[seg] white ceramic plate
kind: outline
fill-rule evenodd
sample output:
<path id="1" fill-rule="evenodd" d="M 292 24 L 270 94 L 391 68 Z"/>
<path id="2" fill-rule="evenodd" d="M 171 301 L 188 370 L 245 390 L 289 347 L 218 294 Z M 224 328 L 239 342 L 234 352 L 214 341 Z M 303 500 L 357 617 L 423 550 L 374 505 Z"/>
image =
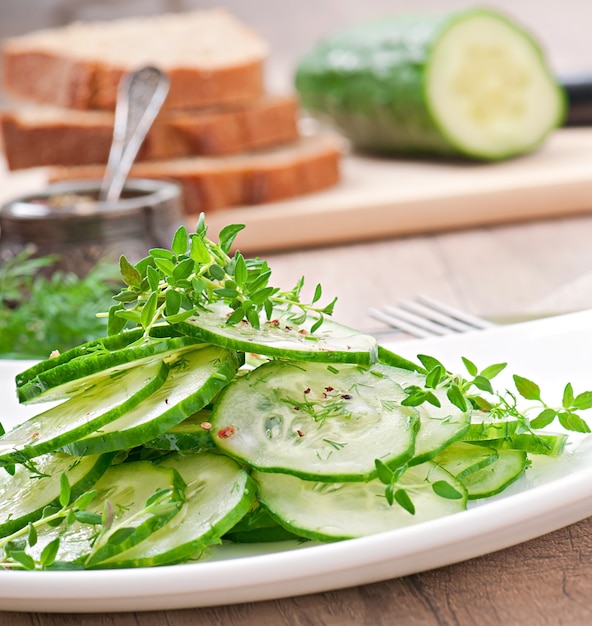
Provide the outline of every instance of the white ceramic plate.
<path id="1" fill-rule="evenodd" d="M 541 535 L 592 515 L 592 438 L 581 437 L 574 440 L 564 457 L 552 462 L 536 463 L 526 476 L 503 495 L 455 515 L 395 531 L 359 539 L 324 545 L 273 545 L 237 548 L 216 554 L 209 561 L 152 569 L 70 572 L 0 572 L 0 610 L 60 612 L 93 612 L 172 609 L 262 600 L 317 592 L 379 581 L 449 564 L 492 552 Z M 508 384 L 510 373 L 520 374 L 540 384 L 549 403 L 559 402 L 565 382 L 571 381 L 576 392 L 592 389 L 592 311 L 564 316 L 445 339 L 400 343 L 390 347 L 410 357 L 420 352 L 440 357 L 451 369 L 460 368 L 460 356 L 467 356 L 480 367 L 502 361 L 509 362 L 505 381 L 500 375 L 498 386 Z M 8 427 L 31 414 L 32 407 L 18 407 L 14 399 L 13 375 L 27 363 L 0 361 L 0 420 Z"/>

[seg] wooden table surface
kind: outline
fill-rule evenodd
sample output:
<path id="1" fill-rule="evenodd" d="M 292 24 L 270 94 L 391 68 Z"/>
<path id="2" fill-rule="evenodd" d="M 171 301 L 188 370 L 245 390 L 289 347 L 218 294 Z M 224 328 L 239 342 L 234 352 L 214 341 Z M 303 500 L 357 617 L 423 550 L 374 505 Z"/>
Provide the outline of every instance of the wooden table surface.
<path id="1" fill-rule="evenodd" d="M 469 561 L 418 574 L 354 588 L 263 602 L 207 608 L 137 613 L 110 613 L 108 604 L 104 614 L 52 614 L 0 612 L 0 626 L 162 626 L 348 626 L 435 625 L 452 626 L 479 625 L 580 625 L 592 623 L 592 518 L 520 545 Z M 326 293 L 339 296 L 335 319 L 362 329 L 376 329 L 378 325 L 367 314 L 367 309 L 425 293 L 471 312 L 503 320 L 592 307 L 592 204 L 590 214 L 454 231 L 266 255 L 274 272 L 275 284 L 288 287 L 301 275 L 309 277 L 308 289 L 321 281 Z M 545 15 L 540 3 L 532 3 L 538 15 Z M 563 51 L 569 51 L 567 30 Z M 581 8 L 589 9 L 588 3 L 581 3 Z"/>

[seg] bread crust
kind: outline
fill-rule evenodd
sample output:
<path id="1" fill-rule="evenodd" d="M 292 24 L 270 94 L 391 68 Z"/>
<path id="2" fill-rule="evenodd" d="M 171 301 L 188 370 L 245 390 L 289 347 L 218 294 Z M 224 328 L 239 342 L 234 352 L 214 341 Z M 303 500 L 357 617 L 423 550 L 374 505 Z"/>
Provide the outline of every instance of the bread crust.
<path id="1" fill-rule="evenodd" d="M 125 72 L 147 65 L 156 65 L 169 75 L 171 82 L 169 94 L 164 106 L 171 109 L 201 108 L 230 104 L 243 104 L 264 94 L 264 64 L 267 54 L 267 45 L 262 39 L 223 10 L 212 10 L 101 22 L 79 23 L 8 39 L 2 44 L 5 90 L 15 97 L 72 109 L 114 109 L 119 82 Z"/>
<path id="2" fill-rule="evenodd" d="M 165 112 L 159 116 L 147 136 L 137 157 L 137 161 L 173 158 L 197 155 L 218 156 L 234 154 L 287 143 L 298 138 L 297 107 L 295 99 L 289 96 L 268 96 L 243 107 L 228 107 L 214 110 Z M 0 112 L 0 122 L 7 165 L 12 170 L 44 166 L 62 165 L 69 166 L 106 163 L 113 133 L 113 115 L 109 112 L 76 112 L 45 107 Z"/>
<path id="3" fill-rule="evenodd" d="M 322 190 L 337 184 L 340 178 L 340 165 L 341 143 L 332 136 L 306 137 L 287 147 L 250 154 L 224 158 L 195 158 L 137 163 L 132 167 L 131 176 L 137 178 L 154 178 L 171 180 L 181 185 L 183 192 L 185 214 L 190 215 L 244 205 L 255 205 L 278 201 Z M 53 168 L 50 172 L 50 180 L 54 182 L 67 180 L 100 179 L 104 170 L 99 166 L 69 167 Z"/>

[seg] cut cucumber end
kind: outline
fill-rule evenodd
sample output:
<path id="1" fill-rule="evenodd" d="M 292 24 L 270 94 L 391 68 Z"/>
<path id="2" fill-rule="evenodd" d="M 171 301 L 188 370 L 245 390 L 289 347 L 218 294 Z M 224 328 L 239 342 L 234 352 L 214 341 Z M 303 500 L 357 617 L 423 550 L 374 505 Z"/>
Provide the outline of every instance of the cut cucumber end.
<path id="1" fill-rule="evenodd" d="M 559 126 L 565 114 L 565 96 L 550 74 L 540 48 L 529 35 L 501 16 L 493 12 L 479 10 L 462 13 L 450 23 L 432 49 L 426 83 L 427 101 L 431 107 L 433 116 L 450 142 L 463 154 L 477 158 L 493 160 L 524 153 L 536 147 L 552 129 Z"/>

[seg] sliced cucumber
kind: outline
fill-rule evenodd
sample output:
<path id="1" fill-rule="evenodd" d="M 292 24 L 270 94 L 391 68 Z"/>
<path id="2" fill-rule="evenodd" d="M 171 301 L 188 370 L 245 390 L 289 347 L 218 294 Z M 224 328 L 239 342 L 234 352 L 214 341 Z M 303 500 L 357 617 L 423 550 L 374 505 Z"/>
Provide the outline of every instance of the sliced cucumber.
<path id="1" fill-rule="evenodd" d="M 524 451 L 500 449 L 496 460 L 481 469 L 470 473 L 462 478 L 462 482 L 468 493 L 468 499 L 475 499 L 489 497 L 500 493 L 521 476 L 527 467 L 527 455 Z"/>
<path id="2" fill-rule="evenodd" d="M 76 499 L 79 495 L 92 488 L 108 468 L 113 458 L 112 454 L 75 458 L 65 454 L 58 453 L 45 455 L 36 459 L 35 464 L 40 475 L 36 477 L 23 465 L 16 465 L 14 476 L 9 475 L 6 471 L 0 469 L 0 537 L 7 536 L 41 517 L 46 506 L 57 504 L 60 492 L 60 476 L 65 473 L 71 488 L 72 499 Z"/>
<path id="3" fill-rule="evenodd" d="M 400 465 L 412 457 L 419 413 L 415 408 L 402 406 L 399 401 L 406 396 L 397 379 L 405 371 L 377 364 L 369 368 L 347 364 L 339 365 L 282 361 L 266 363 L 232 382 L 215 403 L 212 418 L 212 435 L 215 443 L 223 451 L 262 471 L 284 472 L 315 480 L 341 481 L 369 479 L 375 475 L 375 459 L 379 457 L 385 464 Z"/>
<path id="4" fill-rule="evenodd" d="M 486 413 L 474 412 L 471 418 L 471 423 L 469 428 L 463 436 L 463 441 L 476 441 L 497 439 L 501 439 L 513 435 L 521 427 L 521 422 L 514 418 L 508 417 L 501 419 L 493 419 Z"/>
<path id="5" fill-rule="evenodd" d="M 494 446 L 499 449 L 520 450 L 533 454 L 552 456 L 559 456 L 563 453 L 568 437 L 566 434 L 559 434 L 545 433 L 532 431 L 524 433 L 515 434 L 505 438 L 488 441 L 475 441 L 475 443 Z"/>
<path id="6" fill-rule="evenodd" d="M 88 435 L 108 423 L 120 417 L 132 409 L 163 385 L 168 375 L 169 367 L 159 360 L 148 362 L 136 367 L 118 371 L 110 376 L 100 378 L 95 385 L 66 401 L 24 422 L 0 437 L 0 465 L 15 462 L 22 462 L 23 458 L 32 458 L 61 448 Z"/>
<path id="7" fill-rule="evenodd" d="M 273 519 L 266 509 L 256 502 L 248 513 L 224 535 L 223 539 L 237 543 L 266 543 L 298 539 L 299 535 L 294 534 L 286 529 Z"/>
<path id="8" fill-rule="evenodd" d="M 141 334 L 135 333 L 125 334 L 126 341 L 122 341 L 122 346 L 115 340 L 104 339 L 87 345 L 84 350 L 76 348 L 60 357 L 56 357 L 56 366 L 53 365 L 53 358 L 36 365 L 17 376 L 17 392 L 20 403 L 28 403 L 50 401 L 64 399 L 89 389 L 106 376 L 117 375 L 119 371 L 141 364 L 157 356 L 164 359 L 184 349 L 195 349 L 198 342 L 191 337 L 150 337 L 138 343 Z"/>
<path id="9" fill-rule="evenodd" d="M 385 485 L 377 479 L 367 482 L 325 483 L 304 480 L 287 474 L 254 472 L 253 477 L 258 486 L 258 498 L 279 523 L 290 531 L 308 538 L 323 541 L 332 541 L 364 536 L 396 529 L 458 512 L 466 508 L 466 494 L 462 484 L 444 469 L 430 462 L 408 468 L 397 484 L 406 490 L 416 508 L 413 515 L 397 504 L 389 505 L 385 497 Z M 431 485 L 438 481 L 445 481 L 454 487 L 462 497 L 455 499 L 448 499 L 437 496 Z"/>
<path id="10" fill-rule="evenodd" d="M 498 452 L 493 448 L 476 446 L 462 442 L 455 442 L 435 457 L 434 462 L 443 467 L 453 475 L 461 480 L 471 473 L 487 466 L 499 458 Z"/>
<path id="11" fill-rule="evenodd" d="M 166 382 L 154 393 L 131 410 L 117 419 L 106 424 L 97 432 L 65 446 L 63 450 L 76 455 L 83 455 L 116 450 L 125 450 L 144 444 L 165 432 L 208 404 L 216 394 L 231 381 L 242 362 L 242 356 L 237 353 L 214 346 L 207 346 L 191 351 L 186 350 L 176 353 L 169 364 L 170 372 Z"/>
<path id="12" fill-rule="evenodd" d="M 492 10 L 475 8 L 438 14 L 398 15 L 358 25 L 327 38 L 302 59 L 296 74 L 296 85 L 305 108 L 337 126 L 358 148 L 381 152 L 461 156 L 486 160 L 503 159 L 535 149 L 552 129 L 561 124 L 565 114 L 565 97 L 553 78 L 540 47 L 532 37 L 510 19 Z"/>
<path id="13" fill-rule="evenodd" d="M 64 528 L 60 527 L 55 528 L 44 526 L 38 530 L 38 541 L 31 549 L 32 556 L 38 558 L 45 546 L 59 535 L 61 540 L 57 560 L 69 563 L 77 563 L 86 567 L 90 567 L 123 552 L 144 540 L 178 514 L 182 504 L 183 482 L 175 471 L 146 462 L 140 461 L 111 466 L 93 488 L 98 492 L 87 510 L 102 514 L 106 501 L 110 503 L 113 514 L 112 533 L 118 529 L 126 529 L 117 539 L 109 540 L 109 536 L 94 538 L 98 530 L 94 525 L 77 522 Z M 161 489 L 171 490 L 174 497 L 169 504 L 162 506 L 157 514 L 152 514 L 146 511 L 146 505 L 150 497 Z"/>
<path id="14" fill-rule="evenodd" d="M 149 441 L 142 445 L 146 448 L 163 451 L 174 451 L 195 452 L 205 449 L 215 448 L 211 433 L 211 410 L 204 409 L 192 415 L 156 438 Z"/>
<path id="15" fill-rule="evenodd" d="M 271 321 L 262 322 L 260 329 L 255 329 L 245 321 L 236 325 L 227 325 L 226 321 L 232 310 L 222 303 L 210 305 L 209 309 L 174 326 L 178 331 L 202 341 L 248 353 L 256 353 L 275 358 L 323 362 L 342 362 L 368 364 L 376 361 L 377 344 L 374 338 L 326 319 L 318 330 L 313 333 L 309 332 L 315 320 L 309 317 L 301 326 L 293 323 L 290 314 L 282 311 L 274 311 Z"/>
<path id="16" fill-rule="evenodd" d="M 103 563 L 103 567 L 139 567 L 169 564 L 187 560 L 209 545 L 220 543 L 221 537 L 239 521 L 251 507 L 255 493 L 255 488 L 246 472 L 233 460 L 215 453 L 203 453 L 170 457 L 161 464 L 176 470 L 186 483 L 186 502 L 180 514 L 171 520 L 167 525 L 133 548 Z"/>

